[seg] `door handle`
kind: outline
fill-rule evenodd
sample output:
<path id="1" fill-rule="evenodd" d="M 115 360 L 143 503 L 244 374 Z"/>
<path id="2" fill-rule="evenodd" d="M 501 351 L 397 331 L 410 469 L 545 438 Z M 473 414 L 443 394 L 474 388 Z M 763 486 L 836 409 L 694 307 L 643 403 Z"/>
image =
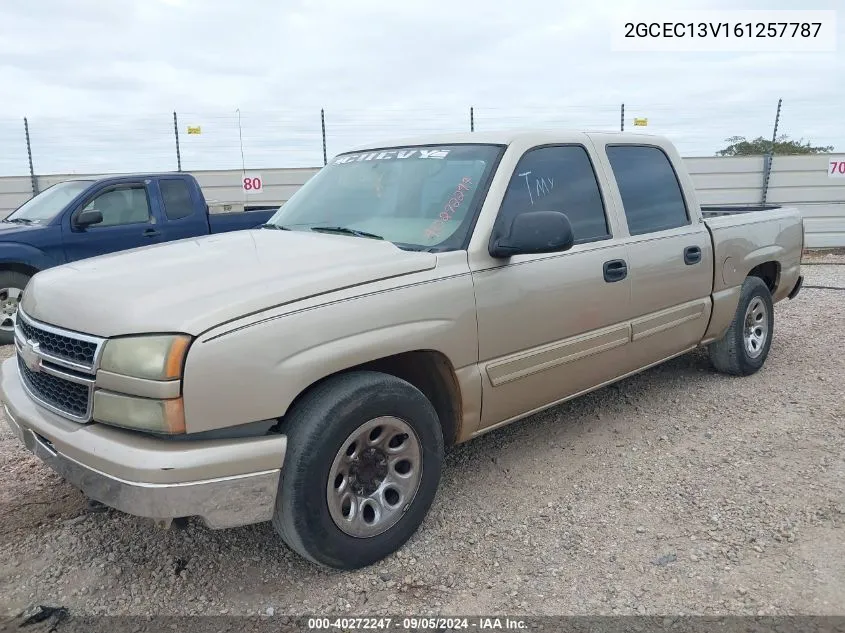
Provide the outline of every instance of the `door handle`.
<path id="1" fill-rule="evenodd" d="M 145 237 L 150 237 L 148 238 L 156 237 L 161 235 L 161 232 L 155 229 L 145 229 L 142 235 Z"/>
<path id="2" fill-rule="evenodd" d="M 693 265 L 699 263 L 702 255 L 701 248 L 697 246 L 689 246 L 684 249 L 684 261 L 686 265 Z"/>
<path id="3" fill-rule="evenodd" d="M 618 259 L 608 261 L 603 264 L 603 272 L 604 280 L 609 283 L 620 281 L 626 278 L 628 269 L 625 260 Z"/>

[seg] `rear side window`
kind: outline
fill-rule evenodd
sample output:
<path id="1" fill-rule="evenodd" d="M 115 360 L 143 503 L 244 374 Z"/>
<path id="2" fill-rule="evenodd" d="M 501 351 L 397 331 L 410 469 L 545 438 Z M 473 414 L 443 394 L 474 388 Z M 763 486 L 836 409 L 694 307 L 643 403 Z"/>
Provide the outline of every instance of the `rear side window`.
<path id="1" fill-rule="evenodd" d="M 503 200 L 499 220 L 504 228 L 509 226 L 518 214 L 535 211 L 555 211 L 567 214 L 573 229 L 575 243 L 594 241 L 610 237 L 603 204 L 597 180 L 589 156 L 582 146 L 551 146 L 530 150 L 522 156 L 512 176 Z"/>
<path id="2" fill-rule="evenodd" d="M 180 179 L 164 179 L 159 182 L 166 215 L 169 220 L 177 220 L 191 215 L 193 211 L 190 189 L 185 181 Z"/>
<path id="3" fill-rule="evenodd" d="M 607 146 L 606 151 L 620 192 L 630 234 L 636 235 L 676 228 L 689 224 L 686 208 L 678 180 L 670 161 L 663 151 L 656 147 L 638 146 Z"/>

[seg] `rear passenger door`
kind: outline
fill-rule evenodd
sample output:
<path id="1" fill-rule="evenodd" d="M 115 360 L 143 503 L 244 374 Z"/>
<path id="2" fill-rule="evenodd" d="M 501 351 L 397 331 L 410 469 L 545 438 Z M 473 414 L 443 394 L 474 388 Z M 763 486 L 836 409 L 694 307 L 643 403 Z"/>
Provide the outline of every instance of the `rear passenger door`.
<path id="1" fill-rule="evenodd" d="M 205 210 L 200 208 L 203 206 L 198 198 L 198 194 L 184 178 L 174 177 L 170 178 L 164 177 L 159 179 L 158 183 L 165 219 L 160 228 L 161 234 L 161 241 L 168 241 L 208 234 L 208 222 Z"/>
<path id="2" fill-rule="evenodd" d="M 705 332 L 710 317 L 713 268 L 712 241 L 704 224 L 690 209 L 669 156 L 663 147 L 648 145 L 610 145 L 606 145 L 606 154 L 618 192 L 629 235 L 625 240 L 628 254 L 628 269 L 631 280 L 631 305 L 632 344 L 628 348 L 631 364 L 639 367 L 661 360 L 697 345 Z"/>

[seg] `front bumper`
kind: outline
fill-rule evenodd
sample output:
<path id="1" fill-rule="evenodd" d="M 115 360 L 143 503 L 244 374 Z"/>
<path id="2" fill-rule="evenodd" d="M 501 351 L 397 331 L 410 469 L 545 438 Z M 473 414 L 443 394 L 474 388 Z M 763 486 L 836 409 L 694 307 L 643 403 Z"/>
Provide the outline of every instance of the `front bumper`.
<path id="1" fill-rule="evenodd" d="M 278 435 L 240 439 L 184 441 L 157 438 L 100 424 L 80 424 L 65 419 L 38 406 L 24 391 L 18 371 L 16 359 L 4 361 L 0 370 L 0 391 L 8 424 L 14 433 L 29 450 L 70 483 L 89 497 L 128 514 L 156 519 L 167 519 L 198 516 L 211 528 L 226 528 L 271 520 L 273 515 L 279 480 L 286 450 L 286 436 Z"/>

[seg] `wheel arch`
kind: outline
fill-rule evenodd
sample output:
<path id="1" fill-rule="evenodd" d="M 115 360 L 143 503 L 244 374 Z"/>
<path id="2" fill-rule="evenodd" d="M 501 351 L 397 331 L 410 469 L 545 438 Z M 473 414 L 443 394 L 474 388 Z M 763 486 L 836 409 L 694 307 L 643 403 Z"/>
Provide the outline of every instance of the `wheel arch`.
<path id="1" fill-rule="evenodd" d="M 773 297 L 780 283 L 781 265 L 777 260 L 770 260 L 757 265 L 749 271 L 747 277 L 758 277 L 763 280 Z"/>
<path id="2" fill-rule="evenodd" d="M 7 271 L 20 273 L 31 277 L 42 270 L 30 264 L 16 261 L 8 261 L 6 262 L 0 262 L 0 272 L 5 272 Z"/>
<path id="3" fill-rule="evenodd" d="M 294 398 L 287 410 L 291 411 L 304 397 L 320 384 L 336 376 L 356 371 L 375 371 L 393 376 L 409 383 L 421 391 L 433 405 L 440 421 L 445 445 L 449 446 L 455 444 L 460 436 L 463 424 L 463 410 L 461 388 L 454 367 L 446 355 L 438 351 L 429 349 L 420 349 L 386 356 L 351 366 L 329 374 L 310 384 Z M 285 417 L 281 417 L 278 429 L 283 433 Z"/>

